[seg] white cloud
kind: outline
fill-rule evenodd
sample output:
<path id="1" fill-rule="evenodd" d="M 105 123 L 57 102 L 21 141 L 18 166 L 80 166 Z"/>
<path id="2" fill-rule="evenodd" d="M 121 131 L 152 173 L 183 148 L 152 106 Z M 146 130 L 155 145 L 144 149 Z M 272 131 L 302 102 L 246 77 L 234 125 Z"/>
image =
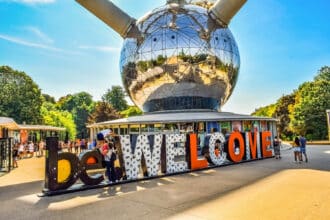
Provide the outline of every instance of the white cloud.
<path id="1" fill-rule="evenodd" d="M 28 27 L 24 27 L 24 29 L 29 31 L 31 32 L 40 39 L 41 39 L 41 41 L 45 43 L 50 44 L 54 43 L 54 40 L 52 39 L 44 33 L 39 29 L 36 27 L 30 26 L 26 26 Z"/>
<path id="2" fill-rule="evenodd" d="M 27 41 L 23 39 L 18 38 L 6 35 L 0 34 L 0 39 L 1 39 L 14 43 L 30 47 L 40 48 L 43 49 L 55 51 L 60 51 L 62 50 L 55 47 L 53 47 L 43 44 L 35 43 Z"/>
<path id="3" fill-rule="evenodd" d="M 81 54 L 81 53 L 73 51 L 70 51 L 55 47 L 44 44 L 36 43 L 28 41 L 24 39 L 19 38 L 6 35 L 0 34 L 0 39 L 5 40 L 9 42 L 25 46 L 35 48 L 37 48 L 50 51 L 59 52 L 70 54 Z"/>
<path id="4" fill-rule="evenodd" d="M 107 46 L 90 46 L 82 45 L 78 47 L 79 49 L 90 50 L 94 50 L 104 52 L 117 52 L 121 49 L 119 48 Z"/>

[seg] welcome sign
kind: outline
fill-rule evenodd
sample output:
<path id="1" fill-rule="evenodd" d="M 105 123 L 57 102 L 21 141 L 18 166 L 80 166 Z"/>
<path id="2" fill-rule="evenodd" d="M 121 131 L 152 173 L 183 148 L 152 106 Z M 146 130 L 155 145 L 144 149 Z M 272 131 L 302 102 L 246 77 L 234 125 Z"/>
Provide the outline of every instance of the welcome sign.
<path id="1" fill-rule="evenodd" d="M 209 149 L 209 161 L 203 157 L 198 157 L 197 145 L 198 141 L 198 135 L 194 133 L 190 134 L 159 134 L 125 135 L 119 136 L 120 144 L 117 150 L 118 160 L 116 169 L 122 173 L 118 180 L 117 184 L 148 178 L 161 177 L 174 174 L 198 170 L 210 167 L 239 163 L 245 161 L 273 157 L 272 142 L 271 131 L 265 131 L 263 132 L 234 132 L 226 139 L 222 133 L 214 133 L 209 135 L 208 147 Z M 79 157 L 72 153 L 64 152 L 58 153 L 57 148 L 57 138 L 48 138 L 46 145 L 47 149 L 46 160 L 46 170 L 45 189 L 42 191 L 47 195 L 58 194 L 57 192 L 65 193 L 66 191 L 70 191 L 73 186 L 79 179 L 84 184 L 79 188 L 86 189 L 100 187 L 111 184 L 104 184 L 104 175 L 99 173 L 95 174 L 90 171 L 102 169 L 102 155 L 96 150 L 88 151 L 79 155 Z M 216 142 L 220 142 L 220 150 L 216 151 Z"/>

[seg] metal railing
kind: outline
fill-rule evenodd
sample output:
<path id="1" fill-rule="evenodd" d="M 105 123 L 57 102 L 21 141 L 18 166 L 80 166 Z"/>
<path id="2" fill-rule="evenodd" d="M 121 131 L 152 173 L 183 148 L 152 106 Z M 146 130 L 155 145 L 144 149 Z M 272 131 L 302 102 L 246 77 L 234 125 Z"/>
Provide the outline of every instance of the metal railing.
<path id="1" fill-rule="evenodd" d="M 12 157 L 12 153 L 13 147 L 12 142 L 13 144 L 12 138 L 0 138 L 0 171 L 3 172 L 10 172 L 11 169 L 13 164 Z"/>

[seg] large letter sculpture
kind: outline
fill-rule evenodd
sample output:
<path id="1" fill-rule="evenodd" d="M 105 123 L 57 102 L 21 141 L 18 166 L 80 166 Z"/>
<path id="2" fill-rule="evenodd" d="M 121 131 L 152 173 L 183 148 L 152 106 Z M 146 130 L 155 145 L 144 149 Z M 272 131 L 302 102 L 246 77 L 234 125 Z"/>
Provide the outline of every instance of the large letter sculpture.
<path id="1" fill-rule="evenodd" d="M 135 146 L 131 146 L 130 135 L 121 136 L 121 143 L 124 160 L 127 179 L 138 179 L 139 170 L 141 163 L 142 154 L 143 154 L 146 164 L 149 177 L 158 175 L 160 160 L 160 153 L 162 141 L 162 135 L 158 134 L 159 135 L 151 135 L 148 137 L 154 137 L 153 143 L 152 147 L 147 135 L 138 135 Z"/>
<path id="2" fill-rule="evenodd" d="M 223 151 L 223 146 L 225 142 L 225 138 L 223 134 L 218 132 L 213 134 L 212 134 L 209 141 L 209 145 L 210 157 L 212 161 L 215 165 L 220 165 L 224 163 L 226 159 L 227 154 Z M 218 139 L 220 142 L 220 146 L 219 153 L 220 151 L 219 155 L 216 155 L 215 152 L 215 143 Z"/>
<path id="3" fill-rule="evenodd" d="M 185 143 L 186 141 L 186 135 L 184 134 L 168 134 L 170 135 L 166 135 L 166 157 L 167 173 L 172 173 L 186 171 L 188 168 L 188 164 L 185 157 L 186 155 Z M 177 161 L 176 158 L 182 156 L 181 160 Z"/>

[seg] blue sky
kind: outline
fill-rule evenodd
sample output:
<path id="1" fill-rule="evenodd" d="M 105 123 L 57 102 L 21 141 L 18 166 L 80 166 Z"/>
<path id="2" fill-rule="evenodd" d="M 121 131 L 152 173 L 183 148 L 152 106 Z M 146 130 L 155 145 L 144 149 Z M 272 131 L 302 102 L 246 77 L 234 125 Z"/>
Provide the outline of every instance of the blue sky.
<path id="1" fill-rule="evenodd" d="M 17 70 L 25 71 L 39 85 L 43 92 L 58 98 L 67 94 L 85 91 L 93 95 L 94 100 L 99 100 L 106 90 L 113 85 L 122 85 L 119 70 L 119 56 L 122 40 L 120 36 L 73 0 L 0 0 L 0 65 L 8 65 Z M 284 94 L 290 93 L 305 81 L 312 80 L 320 68 L 325 65 L 330 65 L 330 0 L 249 0 L 231 22 L 230 28 L 239 46 L 241 61 L 240 75 L 235 89 L 230 99 L 223 107 L 223 111 L 249 114 L 259 107 L 273 103 Z M 133 17 L 138 18 L 154 8 L 164 5 L 166 1 L 145 0 L 141 1 L 133 0 L 112 0 L 116 5 Z"/>

